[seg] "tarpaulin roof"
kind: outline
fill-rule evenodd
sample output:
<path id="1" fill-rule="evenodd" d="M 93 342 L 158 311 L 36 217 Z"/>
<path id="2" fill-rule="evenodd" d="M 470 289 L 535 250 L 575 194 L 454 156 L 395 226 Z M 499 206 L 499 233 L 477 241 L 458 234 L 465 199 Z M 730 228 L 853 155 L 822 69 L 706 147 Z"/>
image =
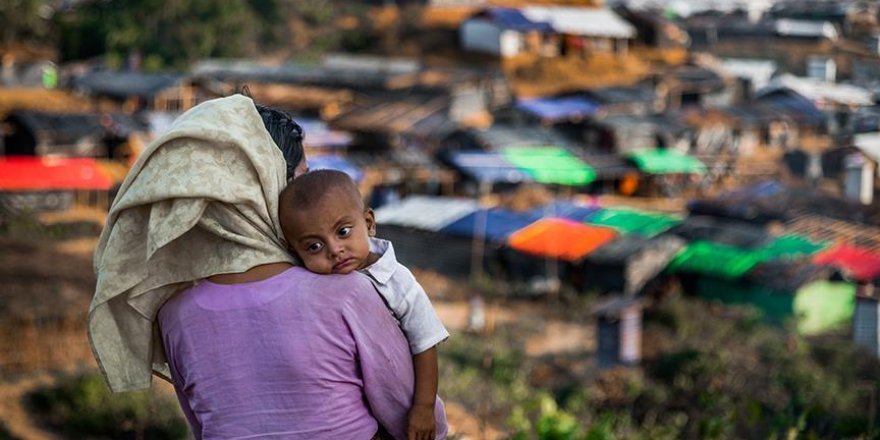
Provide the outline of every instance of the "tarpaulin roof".
<path id="1" fill-rule="evenodd" d="M 331 130 L 323 121 L 316 119 L 296 118 L 296 122 L 302 127 L 305 135 L 303 141 L 303 145 L 307 147 L 318 148 L 340 148 L 349 146 L 353 138 L 351 134 L 343 131 Z"/>
<path id="2" fill-rule="evenodd" d="M 359 182 L 363 179 L 364 175 L 362 171 L 356 166 L 345 158 L 341 156 L 329 154 L 323 155 L 315 155 L 309 156 L 307 160 L 310 170 L 328 169 L 341 171 L 346 173 L 354 180 Z"/>
<path id="3" fill-rule="evenodd" d="M 669 232 L 680 236 L 690 241 L 707 241 L 747 249 L 755 249 L 760 248 L 767 244 L 770 238 L 764 228 L 749 223 L 733 220 L 702 216 L 689 216 L 680 223 L 671 228 Z"/>
<path id="4" fill-rule="evenodd" d="M 397 203 L 385 205 L 375 211 L 375 215 L 378 223 L 410 227 L 428 231 L 437 231 L 454 221 L 478 209 L 476 202 L 470 199 L 448 198 L 420 196 L 411 196 Z"/>
<path id="5" fill-rule="evenodd" d="M 564 201 L 555 201 L 543 206 L 534 208 L 528 214 L 536 218 L 549 217 L 565 218 L 579 222 L 584 222 L 591 218 L 601 208 L 592 206 L 586 206 Z"/>
<path id="6" fill-rule="evenodd" d="M 535 255 L 560 259 L 570 261 L 575 261 L 585 256 L 594 250 L 615 238 L 617 234 L 613 229 L 588 225 L 570 220 L 555 218 L 549 218 L 540 220 L 512 234 L 508 240 L 508 244 L 516 250 Z"/>
<path id="7" fill-rule="evenodd" d="M 512 8 L 494 7 L 483 11 L 477 16 L 484 16 L 490 18 L 504 28 L 519 31 L 530 31 L 532 30 L 546 32 L 553 32 L 553 27 L 544 20 L 527 18 L 520 10 Z"/>
<path id="8" fill-rule="evenodd" d="M 706 169 L 705 165 L 695 157 L 667 149 L 639 149 L 628 152 L 627 157 L 631 159 L 638 167 L 641 171 L 651 174 L 704 174 Z"/>
<path id="9" fill-rule="evenodd" d="M 793 91 L 789 92 L 784 90 L 780 90 L 758 98 L 759 102 L 764 104 L 773 109 L 792 118 L 797 123 L 809 125 L 817 127 L 823 127 L 826 123 L 827 119 L 826 115 L 819 110 L 813 102 Z"/>
<path id="10" fill-rule="evenodd" d="M 33 191 L 56 190 L 109 190 L 116 182 L 102 168 L 97 160 L 90 158 L 51 158 L 29 157 L 7 157 L 0 159 L 0 191 Z"/>
<path id="11" fill-rule="evenodd" d="M 508 161 L 517 166 L 530 175 L 536 182 L 576 186 L 588 184 L 595 180 L 596 175 L 594 170 L 565 149 L 556 147 L 510 147 L 502 150 L 502 154 Z"/>
<path id="12" fill-rule="evenodd" d="M 184 81 L 185 76 L 176 74 L 152 74 L 133 72 L 120 72 L 100 71 L 79 76 L 72 79 L 74 88 L 94 94 L 119 98 L 126 98 L 132 96 L 137 96 L 151 98 L 163 90 L 177 85 Z"/>
<path id="13" fill-rule="evenodd" d="M 475 180 L 482 182 L 496 182 L 515 183 L 533 180 L 531 175 L 521 170 L 506 159 L 503 155 L 499 153 L 472 151 L 461 151 L 448 154 L 447 158 L 452 166 L 463 174 L 468 176 Z"/>
<path id="14" fill-rule="evenodd" d="M 751 251 L 732 246 L 705 241 L 694 241 L 678 254 L 668 267 L 671 272 L 691 272 L 722 277 L 730 279 L 740 278 L 763 260 L 761 252 Z"/>
<path id="15" fill-rule="evenodd" d="M 853 145 L 874 161 L 880 162 L 880 132 L 875 132 L 871 133 L 855 134 L 853 141 Z"/>
<path id="16" fill-rule="evenodd" d="M 791 258 L 811 255 L 824 249 L 830 244 L 826 242 L 815 242 L 804 236 L 796 234 L 787 234 L 775 238 L 772 242 L 762 248 L 761 251 L 764 255 L 765 259 L 770 260 L 784 258 Z"/>
<path id="17" fill-rule="evenodd" d="M 550 22 L 552 26 L 557 32 L 562 33 L 594 37 L 625 38 L 634 38 L 637 33 L 635 27 L 608 8 L 582 7 L 558 7 L 530 6 L 523 9 L 522 13 L 529 19 L 533 21 L 545 21 Z"/>
<path id="18" fill-rule="evenodd" d="M 858 281 L 872 281 L 880 276 L 880 253 L 870 251 L 859 247 L 847 245 L 841 245 L 820 253 L 814 257 L 814 263 L 829 265 L 836 267 Z"/>
<path id="19" fill-rule="evenodd" d="M 516 126 L 500 123 L 484 129 L 471 129 L 467 131 L 473 138 L 478 146 L 487 150 L 499 150 L 506 147 L 524 147 L 547 146 L 561 147 L 574 145 L 571 140 L 558 130 L 541 126 Z"/>
<path id="20" fill-rule="evenodd" d="M 601 226 L 611 227 L 620 232 L 626 234 L 635 234 L 648 237 L 658 234 L 681 222 L 681 220 L 670 215 L 640 211 L 626 208 L 604 208 L 595 213 L 588 221 L 589 223 Z"/>
<path id="21" fill-rule="evenodd" d="M 540 218 L 528 213 L 520 213 L 503 209 L 481 209 L 464 216 L 442 228 L 439 232 L 447 234 L 466 237 L 473 237 L 480 234 L 490 241 L 502 243 L 514 232 L 527 226 Z"/>
<path id="22" fill-rule="evenodd" d="M 547 121 L 554 121 L 572 119 L 577 119 L 595 114 L 599 107 L 597 103 L 591 100 L 581 97 L 572 97 L 548 98 L 519 99 L 516 104 L 517 108 Z"/>

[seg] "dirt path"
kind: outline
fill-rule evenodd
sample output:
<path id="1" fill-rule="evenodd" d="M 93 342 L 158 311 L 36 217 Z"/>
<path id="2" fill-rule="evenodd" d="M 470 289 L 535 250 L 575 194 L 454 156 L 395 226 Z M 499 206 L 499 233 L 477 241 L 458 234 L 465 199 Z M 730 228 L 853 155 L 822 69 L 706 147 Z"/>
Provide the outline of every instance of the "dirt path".
<path id="1" fill-rule="evenodd" d="M 53 440 L 64 438 L 39 427 L 30 417 L 25 408 L 23 400 L 25 395 L 33 390 L 53 383 L 52 377 L 45 374 L 34 375 L 12 382 L 0 382 L 0 419 L 13 436 L 26 440 Z"/>

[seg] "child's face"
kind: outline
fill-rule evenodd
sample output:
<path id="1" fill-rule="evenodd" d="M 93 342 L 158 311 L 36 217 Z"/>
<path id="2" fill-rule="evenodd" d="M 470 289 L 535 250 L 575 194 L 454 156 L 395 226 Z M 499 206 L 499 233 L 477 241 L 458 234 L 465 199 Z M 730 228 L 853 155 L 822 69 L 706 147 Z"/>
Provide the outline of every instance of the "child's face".
<path id="1" fill-rule="evenodd" d="M 282 222 L 290 222 L 282 229 L 289 231 L 286 237 L 292 249 L 303 261 L 307 269 L 315 273 L 324 274 L 346 274 L 366 266 L 369 256 L 369 238 L 375 231 L 374 215 L 371 209 L 363 210 L 347 196 L 342 194 L 326 196 L 317 206 L 297 210 L 281 217 Z"/>

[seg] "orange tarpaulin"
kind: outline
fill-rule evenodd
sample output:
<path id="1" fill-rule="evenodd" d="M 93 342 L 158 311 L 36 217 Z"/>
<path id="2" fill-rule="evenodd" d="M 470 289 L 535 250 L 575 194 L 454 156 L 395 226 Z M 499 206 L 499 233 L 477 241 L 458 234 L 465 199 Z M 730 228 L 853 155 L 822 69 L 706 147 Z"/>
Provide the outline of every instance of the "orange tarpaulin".
<path id="1" fill-rule="evenodd" d="M 62 190 L 108 190 L 116 183 L 107 174 L 96 160 L 91 158 L 52 158 L 30 157 L 8 157 L 0 159 L 0 191 L 39 191 Z"/>
<path id="2" fill-rule="evenodd" d="M 530 254 L 556 258 L 569 261 L 576 261 L 615 238 L 617 234 L 614 230 L 609 228 L 589 225 L 561 218 L 544 218 L 512 234 L 508 239 L 508 243 L 512 248 Z"/>

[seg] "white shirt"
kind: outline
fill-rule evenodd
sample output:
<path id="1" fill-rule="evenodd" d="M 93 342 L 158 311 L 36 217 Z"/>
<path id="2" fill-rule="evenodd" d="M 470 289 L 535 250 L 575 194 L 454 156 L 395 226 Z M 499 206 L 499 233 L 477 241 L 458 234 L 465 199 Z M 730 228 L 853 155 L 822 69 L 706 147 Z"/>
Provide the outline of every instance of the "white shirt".
<path id="1" fill-rule="evenodd" d="M 375 263 L 361 270 L 369 277 L 389 308 L 397 319 L 408 340 L 411 352 L 416 355 L 447 339 L 449 335 L 432 306 L 426 293 L 410 271 L 396 260 L 392 244 L 386 240 L 370 238 L 370 251 L 381 256 Z"/>

